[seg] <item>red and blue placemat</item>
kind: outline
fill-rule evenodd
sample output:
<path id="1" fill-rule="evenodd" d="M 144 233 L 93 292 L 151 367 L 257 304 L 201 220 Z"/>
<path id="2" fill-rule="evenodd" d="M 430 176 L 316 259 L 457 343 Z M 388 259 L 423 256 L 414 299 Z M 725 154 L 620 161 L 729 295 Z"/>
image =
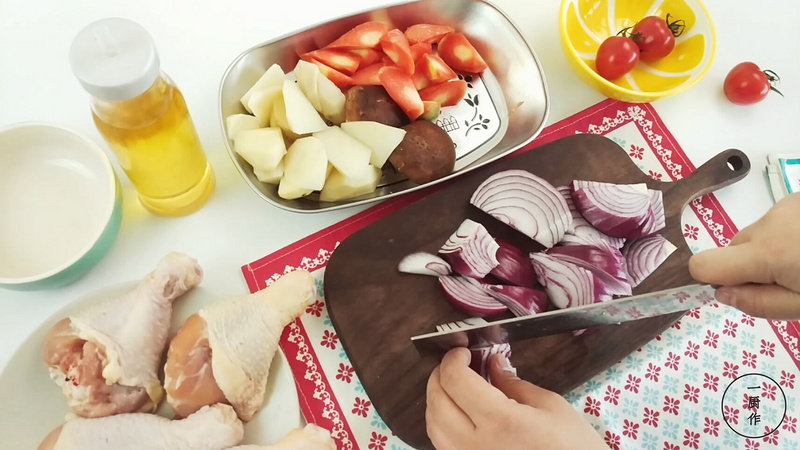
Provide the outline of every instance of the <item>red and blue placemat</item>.
<path id="1" fill-rule="evenodd" d="M 672 449 L 741 449 L 800 448 L 800 437 L 797 433 L 800 402 L 800 350 L 798 346 L 800 323 L 758 320 L 729 307 L 715 304 L 691 311 L 658 337 L 564 396 L 597 430 L 611 448 Z M 304 315 L 285 328 L 280 344 L 294 376 L 301 408 L 306 420 L 331 430 L 339 448 L 381 450 L 409 448 L 404 442 L 392 434 L 373 407 L 341 345 L 325 307 L 323 279 L 324 267 L 337 245 L 355 231 L 425 195 L 424 191 L 390 199 L 242 267 L 251 292 L 259 291 L 286 272 L 297 269 L 310 270 L 316 278 L 318 295 Z M 522 152 L 569 134 L 591 133 L 604 135 L 620 145 L 643 172 L 658 180 L 679 180 L 696 169 L 650 105 L 606 100 L 548 127 Z M 738 230 L 712 193 L 692 201 L 682 216 L 683 235 L 692 251 L 727 245 Z"/>

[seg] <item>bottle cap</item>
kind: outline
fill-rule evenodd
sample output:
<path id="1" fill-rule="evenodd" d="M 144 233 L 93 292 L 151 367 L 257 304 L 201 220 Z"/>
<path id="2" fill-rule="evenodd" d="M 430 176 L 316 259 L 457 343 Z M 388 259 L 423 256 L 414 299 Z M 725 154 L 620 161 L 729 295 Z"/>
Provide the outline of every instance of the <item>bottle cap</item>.
<path id="1" fill-rule="evenodd" d="M 151 37 L 143 27 L 130 20 L 122 18 L 107 18 L 91 23 L 79 32 L 72 42 L 69 53 L 70 64 L 73 72 L 87 92 L 97 98 L 108 101 L 122 101 L 138 96 L 147 90 L 156 80 L 160 71 L 157 51 Z"/>

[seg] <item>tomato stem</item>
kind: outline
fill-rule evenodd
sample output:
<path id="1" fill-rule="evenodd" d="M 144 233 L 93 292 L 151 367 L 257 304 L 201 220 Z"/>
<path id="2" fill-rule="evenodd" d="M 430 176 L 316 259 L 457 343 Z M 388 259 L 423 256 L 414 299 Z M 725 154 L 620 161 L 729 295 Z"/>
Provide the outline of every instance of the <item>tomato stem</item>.
<path id="1" fill-rule="evenodd" d="M 770 86 L 770 90 L 774 91 L 783 97 L 784 96 L 773 84 L 780 81 L 780 77 L 773 71 L 768 69 L 767 70 L 763 70 L 763 74 L 764 73 Z"/>
<path id="2" fill-rule="evenodd" d="M 665 20 L 674 37 L 680 36 L 685 30 L 685 21 L 682 19 L 677 19 L 670 22 L 670 15 L 668 12 Z"/>
<path id="3" fill-rule="evenodd" d="M 635 43 L 639 43 L 642 39 L 642 35 L 639 32 L 631 34 L 630 31 L 633 27 L 634 26 L 630 26 L 620 30 L 617 34 L 619 36 L 625 37 L 630 39 L 634 41 Z"/>

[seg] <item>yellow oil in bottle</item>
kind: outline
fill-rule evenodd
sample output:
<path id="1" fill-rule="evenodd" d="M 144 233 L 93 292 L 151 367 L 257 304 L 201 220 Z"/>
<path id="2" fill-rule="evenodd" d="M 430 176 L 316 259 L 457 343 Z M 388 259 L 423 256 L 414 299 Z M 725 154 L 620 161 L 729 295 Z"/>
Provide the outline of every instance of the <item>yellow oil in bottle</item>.
<path id="1" fill-rule="evenodd" d="M 159 215 L 176 216 L 188 214 L 200 208 L 210 196 L 214 188 L 214 177 L 199 140 L 181 92 L 169 79 L 161 75 L 147 91 L 129 100 L 110 102 L 94 99 L 92 105 L 93 118 L 97 128 L 115 153 L 121 166 L 134 186 L 141 202 L 146 208 Z"/>

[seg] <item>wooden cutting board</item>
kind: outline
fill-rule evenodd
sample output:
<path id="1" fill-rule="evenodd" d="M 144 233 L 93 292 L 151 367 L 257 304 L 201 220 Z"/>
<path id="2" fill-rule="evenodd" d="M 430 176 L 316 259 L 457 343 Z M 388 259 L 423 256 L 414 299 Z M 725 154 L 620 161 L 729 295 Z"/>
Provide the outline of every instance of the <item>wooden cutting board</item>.
<path id="1" fill-rule="evenodd" d="M 740 150 L 726 150 L 710 160 L 685 179 L 675 182 L 656 181 L 643 174 L 621 147 L 605 137 L 585 134 L 566 137 L 466 174 L 410 205 L 395 212 L 352 234 L 339 245 L 330 258 L 324 277 L 325 295 L 331 319 L 346 352 L 374 407 L 393 432 L 408 444 L 417 448 L 431 448 L 426 434 L 424 417 L 426 381 L 439 360 L 431 356 L 421 357 L 408 339 L 412 336 L 433 331 L 436 325 L 466 318 L 446 301 L 435 277 L 399 273 L 396 264 L 407 254 L 418 251 L 435 253 L 464 219 L 469 218 L 483 223 L 493 235 L 507 239 L 529 251 L 538 250 L 537 244 L 474 208 L 468 201 L 475 188 L 492 173 L 512 168 L 525 169 L 547 180 L 555 186 L 566 185 L 575 179 L 593 180 L 617 183 L 646 183 L 650 188 L 663 191 L 667 226 L 661 233 L 678 248 L 657 271 L 634 290 L 635 294 L 692 283 L 686 263 L 691 254 L 681 233 L 681 212 L 692 199 L 742 179 L 750 170 L 750 162 Z M 522 378 L 562 394 L 576 387 L 655 337 L 682 315 L 676 314 L 602 327 L 576 338 L 570 333 L 528 340 L 512 344 L 512 363 Z"/>

